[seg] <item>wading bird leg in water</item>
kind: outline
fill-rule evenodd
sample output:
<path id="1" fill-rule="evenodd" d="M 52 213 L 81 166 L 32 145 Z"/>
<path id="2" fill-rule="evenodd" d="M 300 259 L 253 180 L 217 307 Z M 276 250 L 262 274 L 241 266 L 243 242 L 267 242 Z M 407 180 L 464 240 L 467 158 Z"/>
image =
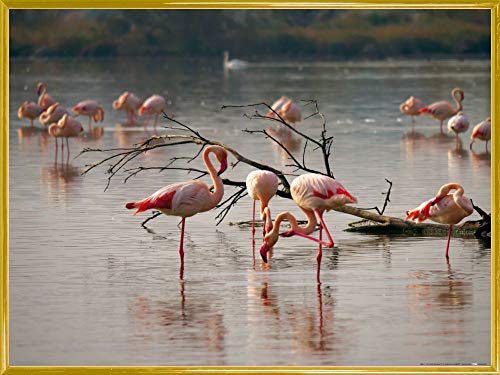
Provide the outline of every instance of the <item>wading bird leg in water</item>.
<path id="1" fill-rule="evenodd" d="M 56 137 L 55 140 L 55 158 L 54 162 L 55 160 L 55 165 L 57 165 L 58 151 L 58 141 Z"/>
<path id="2" fill-rule="evenodd" d="M 318 285 L 321 284 L 320 277 L 320 272 L 322 256 L 322 232 L 323 226 L 320 222 L 319 239 L 319 247 L 317 257 L 317 281 Z"/>
<path id="3" fill-rule="evenodd" d="M 69 163 L 70 150 L 69 147 L 69 139 L 68 137 L 64 138 L 66 139 L 67 157 L 66 163 Z"/>
<path id="4" fill-rule="evenodd" d="M 450 242 L 452 230 L 452 225 L 450 225 L 448 229 L 448 233 L 447 244 L 445 256 L 448 261 L 449 258 L 449 254 L 448 256 Z"/>
<path id="5" fill-rule="evenodd" d="M 253 200 L 253 208 L 252 225 L 252 239 L 254 243 L 255 241 L 255 237 L 254 239 L 255 233 L 255 214 L 256 204 L 256 200 Z"/>
<path id="6" fill-rule="evenodd" d="M 180 258 L 181 262 L 180 271 L 180 279 L 183 280 L 184 266 L 184 253 L 183 249 L 184 239 L 185 219 L 184 216 L 181 221 L 181 237 L 179 251 Z"/>

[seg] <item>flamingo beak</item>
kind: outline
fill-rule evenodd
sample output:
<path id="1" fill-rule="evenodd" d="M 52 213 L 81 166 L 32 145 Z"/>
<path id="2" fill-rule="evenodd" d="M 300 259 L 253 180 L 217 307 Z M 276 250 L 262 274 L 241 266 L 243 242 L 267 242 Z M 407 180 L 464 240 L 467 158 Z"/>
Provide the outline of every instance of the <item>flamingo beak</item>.
<path id="1" fill-rule="evenodd" d="M 223 159 L 221 162 L 220 168 L 218 172 L 218 175 L 221 175 L 225 170 L 226 172 L 226 170 L 228 166 L 227 159 Z"/>
<path id="2" fill-rule="evenodd" d="M 270 249 L 270 245 L 269 247 L 268 243 L 264 242 L 261 247 L 260 250 L 260 254 L 262 259 L 266 264 L 268 261 L 267 254 Z"/>
<path id="3" fill-rule="evenodd" d="M 78 113 L 79 109 L 79 106 L 75 106 L 71 109 L 76 113 Z"/>

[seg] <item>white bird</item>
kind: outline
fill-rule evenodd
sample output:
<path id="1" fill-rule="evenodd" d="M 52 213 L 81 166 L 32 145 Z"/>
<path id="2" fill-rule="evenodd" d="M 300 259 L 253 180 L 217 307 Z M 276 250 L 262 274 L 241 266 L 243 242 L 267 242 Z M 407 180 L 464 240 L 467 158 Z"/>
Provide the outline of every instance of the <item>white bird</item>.
<path id="1" fill-rule="evenodd" d="M 224 51 L 224 58 L 223 63 L 224 69 L 235 70 L 239 70 L 247 68 L 249 64 L 248 62 L 242 60 L 236 59 L 229 60 L 229 55 L 228 51 Z"/>
<path id="2" fill-rule="evenodd" d="M 469 127 L 469 120 L 467 116 L 462 112 L 458 112 L 458 113 L 449 119 L 447 124 L 448 130 L 450 133 L 451 131 L 455 132 L 457 140 L 458 142 L 459 133 L 462 133 L 467 131 Z"/>

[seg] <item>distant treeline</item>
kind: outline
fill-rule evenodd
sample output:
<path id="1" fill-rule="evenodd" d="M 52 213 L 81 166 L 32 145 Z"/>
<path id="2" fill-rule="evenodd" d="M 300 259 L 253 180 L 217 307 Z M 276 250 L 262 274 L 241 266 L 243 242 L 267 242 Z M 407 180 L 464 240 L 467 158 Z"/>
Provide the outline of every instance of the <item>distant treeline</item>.
<path id="1" fill-rule="evenodd" d="M 459 57 L 467 55 L 489 56 L 490 52 L 490 12 L 486 10 L 11 10 L 10 15 L 10 53 L 12 57 L 66 57 L 165 56 L 220 56 L 223 50 L 228 50 L 232 55 L 243 58 L 254 56 L 290 56 L 299 57 L 322 56 L 339 59 L 401 57 L 425 57 L 433 55 Z"/>

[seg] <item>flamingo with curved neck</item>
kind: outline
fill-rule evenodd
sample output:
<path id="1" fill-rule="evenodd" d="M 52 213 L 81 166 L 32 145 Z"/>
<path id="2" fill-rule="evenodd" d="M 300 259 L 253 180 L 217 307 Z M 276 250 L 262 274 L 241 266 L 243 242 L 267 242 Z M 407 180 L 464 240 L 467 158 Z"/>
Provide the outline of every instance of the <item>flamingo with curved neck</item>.
<path id="1" fill-rule="evenodd" d="M 249 195 L 253 201 L 252 232 L 252 240 L 254 240 L 255 230 L 255 222 L 256 200 L 260 201 L 260 211 L 261 219 L 265 219 L 263 227 L 263 235 L 265 235 L 272 222 L 270 222 L 270 213 L 264 216 L 264 209 L 268 207 L 269 202 L 276 193 L 278 188 L 279 182 L 278 178 L 275 173 L 269 171 L 257 170 L 249 173 L 246 179 L 246 187 Z"/>
<path id="2" fill-rule="evenodd" d="M 419 110 L 419 113 L 427 113 L 440 122 L 440 130 L 443 135 L 443 122 L 456 114 L 462 110 L 462 102 L 464 99 L 464 93 L 462 89 L 458 88 L 454 88 L 451 92 L 451 95 L 456 104 L 456 108 L 449 102 L 445 101 L 441 101 L 430 104 L 430 105 Z"/>
<path id="3" fill-rule="evenodd" d="M 334 243 L 330 233 L 323 219 L 323 213 L 337 206 L 341 206 L 348 203 L 355 203 L 358 201 L 338 181 L 330 177 L 324 175 L 312 173 L 308 173 L 300 176 L 295 179 L 290 186 L 290 192 L 295 203 L 301 208 L 308 218 L 308 224 L 304 227 L 298 226 L 296 219 L 291 213 L 287 212 L 278 215 L 274 224 L 271 232 L 266 235 L 260 250 L 263 261 L 267 262 L 266 252 L 276 243 L 279 229 L 279 223 L 286 218 L 292 226 L 292 230 L 281 234 L 286 237 L 296 235 L 304 237 L 318 243 L 319 247 L 317 257 L 317 282 L 320 283 L 320 270 L 322 255 L 322 245 L 332 249 Z M 316 215 L 320 223 L 320 228 L 319 239 L 309 236 L 316 226 Z M 324 227 L 329 242 L 322 241 L 322 231 Z"/>
<path id="4" fill-rule="evenodd" d="M 40 81 L 37 85 L 37 94 L 39 95 L 38 104 L 42 107 L 44 111 L 52 105 L 55 104 L 55 100 L 47 93 L 47 85 L 41 82 Z"/>
<path id="5" fill-rule="evenodd" d="M 459 183 L 449 183 L 442 186 L 435 197 L 423 203 L 416 208 L 406 212 L 407 216 L 405 220 L 411 220 L 419 223 L 429 219 L 435 222 L 449 225 L 448 232 L 448 236 L 445 256 L 449 259 L 449 247 L 453 223 L 456 224 L 466 217 L 472 214 L 474 210 L 471 200 L 464 196 L 464 189 Z M 454 194 L 449 194 L 451 190 L 455 190 Z"/>
<path id="6" fill-rule="evenodd" d="M 160 189 L 151 195 L 139 201 L 126 203 L 125 207 L 128 209 L 136 209 L 135 214 L 151 209 L 155 209 L 166 215 L 181 217 L 181 235 L 179 251 L 181 262 L 180 278 L 183 279 L 184 261 L 184 253 L 183 248 L 185 224 L 185 219 L 199 213 L 210 210 L 216 206 L 222 199 L 224 192 L 224 188 L 222 180 L 220 176 L 227 168 L 227 151 L 222 147 L 213 145 L 206 148 L 203 153 L 203 160 L 214 185 L 213 193 L 211 192 L 209 186 L 203 182 L 198 180 L 194 180 L 171 184 Z M 214 154 L 220 165 L 220 170 L 216 170 L 210 159 L 210 154 Z"/>

